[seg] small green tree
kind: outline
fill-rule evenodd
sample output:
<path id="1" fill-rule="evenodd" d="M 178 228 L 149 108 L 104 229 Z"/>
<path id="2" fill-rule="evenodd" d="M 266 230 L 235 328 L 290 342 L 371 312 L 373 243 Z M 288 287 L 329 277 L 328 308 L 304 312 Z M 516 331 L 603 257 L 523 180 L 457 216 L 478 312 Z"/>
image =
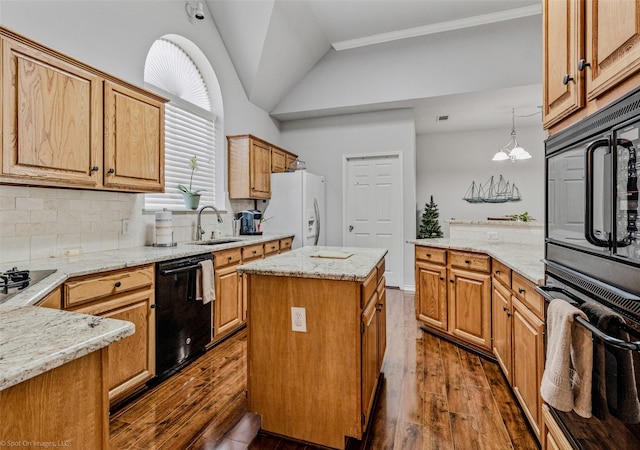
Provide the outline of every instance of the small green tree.
<path id="1" fill-rule="evenodd" d="M 418 239 L 433 238 L 439 238 L 443 236 L 438 220 L 439 214 L 437 204 L 434 203 L 433 196 L 431 196 L 430 203 L 425 203 L 425 210 L 422 216 L 422 222 L 419 228 Z"/>

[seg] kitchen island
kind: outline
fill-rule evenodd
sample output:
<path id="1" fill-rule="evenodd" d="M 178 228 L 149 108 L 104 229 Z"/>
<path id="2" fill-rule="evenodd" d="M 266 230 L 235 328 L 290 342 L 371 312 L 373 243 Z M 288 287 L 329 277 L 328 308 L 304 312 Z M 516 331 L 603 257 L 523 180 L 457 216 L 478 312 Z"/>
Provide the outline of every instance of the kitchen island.
<path id="1" fill-rule="evenodd" d="M 261 427 L 263 431 L 332 448 L 345 448 L 346 437 L 361 439 L 366 431 L 374 400 L 386 344 L 386 321 L 384 267 L 385 249 L 318 247 L 304 247 L 288 253 L 240 266 L 238 270 L 246 280 L 248 291 L 248 408 L 261 416 Z"/>

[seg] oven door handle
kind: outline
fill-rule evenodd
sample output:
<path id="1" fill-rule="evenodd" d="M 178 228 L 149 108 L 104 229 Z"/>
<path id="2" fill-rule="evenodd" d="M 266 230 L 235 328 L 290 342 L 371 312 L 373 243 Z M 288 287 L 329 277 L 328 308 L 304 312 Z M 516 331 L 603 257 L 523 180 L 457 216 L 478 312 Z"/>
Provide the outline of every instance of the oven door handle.
<path id="1" fill-rule="evenodd" d="M 610 241 L 601 239 L 595 236 L 593 219 L 594 209 L 594 158 L 595 152 L 598 148 L 605 147 L 609 148 L 610 144 L 608 139 L 599 139 L 590 144 L 586 150 L 586 167 L 585 200 L 585 239 L 591 244 L 598 247 L 605 247 L 610 248 Z"/>
<path id="2" fill-rule="evenodd" d="M 592 335 L 610 346 L 618 349 L 634 351 L 640 351 L 640 341 L 627 341 L 610 336 L 580 316 L 576 316 L 575 321 L 590 331 Z M 561 288 L 550 286 L 537 286 L 536 291 L 548 300 L 552 300 L 556 297 L 550 295 L 550 292 L 560 292 L 578 303 L 582 303 L 584 302 L 571 293 Z"/>
<path id="3" fill-rule="evenodd" d="M 197 265 L 192 265 L 173 269 L 161 270 L 159 274 L 163 276 L 190 271 L 194 269 L 197 269 L 201 267 L 198 263 Z"/>

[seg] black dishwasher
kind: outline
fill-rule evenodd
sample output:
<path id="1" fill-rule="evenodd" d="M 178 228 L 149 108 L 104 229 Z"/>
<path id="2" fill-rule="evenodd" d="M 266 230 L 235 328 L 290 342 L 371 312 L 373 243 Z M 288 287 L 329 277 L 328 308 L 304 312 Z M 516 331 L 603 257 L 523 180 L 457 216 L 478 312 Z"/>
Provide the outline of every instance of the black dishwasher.
<path id="1" fill-rule="evenodd" d="M 203 304 L 202 298 L 196 299 L 197 285 L 201 269 L 200 261 L 213 259 L 211 253 L 187 257 L 157 263 L 156 270 L 155 304 L 156 334 L 156 377 L 152 383 L 156 383 L 166 378 L 187 364 L 202 352 L 211 339 L 211 332 L 212 316 L 211 311 L 212 303 Z"/>

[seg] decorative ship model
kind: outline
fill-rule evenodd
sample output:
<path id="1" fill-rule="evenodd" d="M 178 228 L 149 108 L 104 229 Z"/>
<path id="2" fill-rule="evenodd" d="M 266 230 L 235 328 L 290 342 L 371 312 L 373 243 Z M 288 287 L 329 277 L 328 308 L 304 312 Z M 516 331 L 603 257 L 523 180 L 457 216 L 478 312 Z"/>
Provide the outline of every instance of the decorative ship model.
<path id="1" fill-rule="evenodd" d="M 493 175 L 484 185 L 489 187 L 485 190 L 482 184 L 478 184 L 473 180 L 471 184 L 464 196 L 462 199 L 470 203 L 500 203 L 520 201 L 521 197 L 519 190 L 514 183 L 512 184 L 504 179 L 505 178 L 501 175 L 496 183 Z"/>

